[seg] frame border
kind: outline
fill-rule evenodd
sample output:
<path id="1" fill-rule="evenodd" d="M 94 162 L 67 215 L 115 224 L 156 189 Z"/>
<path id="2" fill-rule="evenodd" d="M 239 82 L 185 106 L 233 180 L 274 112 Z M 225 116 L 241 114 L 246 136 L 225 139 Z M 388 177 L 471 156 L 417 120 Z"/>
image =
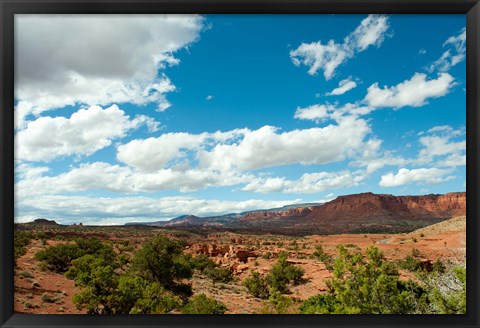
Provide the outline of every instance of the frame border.
<path id="1" fill-rule="evenodd" d="M 292 327 L 348 327 L 352 326 L 399 327 L 479 327 L 480 297 L 478 263 L 477 254 L 480 236 L 478 217 L 478 206 L 480 198 L 477 188 L 480 184 L 479 170 L 480 141 L 479 137 L 480 119 L 479 112 L 480 70 L 479 60 L 480 48 L 480 0 L 438 0 L 434 2 L 426 0 L 357 0 L 260 0 L 209 0 L 201 2 L 193 0 L 101 0 L 70 1 L 66 0 L 0 0 L 0 37 L 1 60 L 0 74 L 1 78 L 0 97 L 1 101 L 0 116 L 0 184 L 1 188 L 0 201 L 1 220 L 0 229 L 0 328 L 25 327 L 174 327 L 185 326 L 208 327 L 235 327 L 248 326 L 254 328 L 267 326 Z M 143 315 L 104 315 L 100 316 L 80 315 L 38 315 L 14 314 L 13 307 L 14 290 L 13 285 L 13 252 L 14 210 L 14 121 L 13 113 L 14 100 L 14 14 L 50 14 L 141 14 L 154 13 L 245 14 L 307 14 L 324 13 L 359 14 L 374 13 L 397 14 L 465 14 L 467 33 L 466 77 L 467 131 L 467 163 L 466 167 L 467 195 L 467 315 L 331 315 L 327 316 L 309 315 L 231 315 L 223 316 L 201 315 L 167 316 Z"/>

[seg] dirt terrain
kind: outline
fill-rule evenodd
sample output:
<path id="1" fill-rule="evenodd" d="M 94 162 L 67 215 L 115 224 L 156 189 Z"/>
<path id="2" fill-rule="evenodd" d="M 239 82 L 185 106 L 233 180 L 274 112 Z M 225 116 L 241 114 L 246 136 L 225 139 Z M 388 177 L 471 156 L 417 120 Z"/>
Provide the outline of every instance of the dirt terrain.
<path id="1" fill-rule="evenodd" d="M 284 251 L 289 253 L 288 261 L 305 269 L 305 283 L 291 288 L 291 297 L 302 300 L 326 291 L 324 280 L 329 278 L 331 273 L 326 269 L 324 264 L 312 257 L 316 245 L 321 245 L 327 254 L 334 255 L 336 246 L 340 243 L 351 250 L 364 252 L 366 248 L 372 245 L 378 246 L 389 260 L 403 259 L 415 249 L 419 251 L 418 259 L 425 263 L 432 263 L 436 260 L 463 260 L 465 251 L 466 228 L 465 215 L 434 224 L 410 233 L 386 234 L 354 234 L 316 235 L 301 237 L 268 234 L 262 235 L 244 234 L 228 232 L 215 232 L 208 234 L 174 230 L 155 227 L 146 227 L 140 230 L 132 227 L 75 227 L 79 235 L 94 235 L 113 244 L 116 251 L 130 254 L 141 247 L 146 240 L 156 234 L 185 239 L 187 245 L 184 251 L 193 255 L 206 254 L 222 267 L 230 268 L 234 274 L 234 280 L 229 284 L 215 283 L 196 272 L 191 282 L 195 294 L 204 293 L 222 302 L 228 307 L 229 313 L 256 313 L 264 306 L 263 301 L 250 295 L 242 284 L 243 280 L 253 271 L 266 274 L 274 263 L 279 252 Z M 44 240 L 32 240 L 27 249 L 27 253 L 18 259 L 15 274 L 15 311 L 19 313 L 61 314 L 85 313 L 76 309 L 71 298 L 80 291 L 80 287 L 75 287 L 74 282 L 61 275 L 42 269 L 41 263 L 34 259 L 35 252 L 55 244 L 70 242 L 58 240 L 54 236 L 72 234 L 70 230 L 51 225 L 34 228 L 38 230 L 55 231 L 52 235 Z M 123 249 L 119 241 L 130 240 L 131 249 Z M 412 273 L 403 272 L 401 277 L 412 278 Z M 33 229 L 25 225 L 22 229 Z"/>

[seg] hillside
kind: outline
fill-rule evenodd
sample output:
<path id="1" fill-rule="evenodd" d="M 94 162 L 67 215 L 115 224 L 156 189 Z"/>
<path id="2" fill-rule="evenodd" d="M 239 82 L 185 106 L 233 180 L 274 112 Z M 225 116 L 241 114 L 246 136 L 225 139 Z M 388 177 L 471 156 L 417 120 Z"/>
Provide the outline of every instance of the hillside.
<path id="1" fill-rule="evenodd" d="M 220 216 L 202 217 L 191 215 L 185 215 L 166 221 L 143 223 L 143 225 L 181 228 L 182 227 L 214 228 L 235 231 L 240 231 L 264 233 L 278 233 L 295 235 L 318 234 L 408 232 L 452 218 L 466 214 L 466 193 L 449 193 L 442 195 L 398 196 L 383 194 L 364 193 L 342 196 L 323 204 L 301 204 L 285 206 L 280 208 L 228 214 Z"/>

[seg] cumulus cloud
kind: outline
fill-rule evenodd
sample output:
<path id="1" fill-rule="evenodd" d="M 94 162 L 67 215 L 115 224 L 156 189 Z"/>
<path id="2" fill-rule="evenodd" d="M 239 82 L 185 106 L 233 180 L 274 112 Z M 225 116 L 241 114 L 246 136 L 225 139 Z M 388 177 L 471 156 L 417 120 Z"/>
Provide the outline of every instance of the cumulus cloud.
<path id="1" fill-rule="evenodd" d="M 304 108 L 297 108 L 294 117 L 298 119 L 315 121 L 317 123 L 329 118 L 333 119 L 337 121 L 349 116 L 357 117 L 361 117 L 381 108 L 392 108 L 396 110 L 407 106 L 414 107 L 420 107 L 428 104 L 428 100 L 432 98 L 438 98 L 446 95 L 456 84 L 453 77 L 447 73 L 440 73 L 436 78 L 428 79 L 426 75 L 422 73 L 415 73 L 411 78 L 391 87 L 387 86 L 380 88 L 377 82 L 368 87 L 367 93 L 363 99 L 355 102 L 342 105 L 326 103 L 327 104 L 317 104 Z"/>
<path id="2" fill-rule="evenodd" d="M 132 119 L 115 104 L 105 109 L 98 106 L 94 106 L 76 111 L 69 117 L 42 117 L 28 123 L 25 129 L 19 131 L 15 136 L 16 147 L 15 156 L 17 160 L 38 161 L 49 161 L 62 156 L 79 155 L 90 155 L 101 149 L 111 145 L 112 140 L 124 137 L 128 131 L 138 128 L 142 125 L 146 125 L 150 130 L 154 131 L 158 129 L 158 123 L 151 118 L 139 115 Z"/>
<path id="3" fill-rule="evenodd" d="M 197 199 L 189 197 L 164 197 L 160 198 L 148 197 L 122 197 L 116 198 L 102 197 L 102 198 L 83 196 L 43 195 L 35 197 L 22 198 L 17 204 L 15 222 L 28 222 L 40 217 L 54 219 L 63 224 L 80 223 L 94 225 L 104 225 L 123 224 L 127 222 L 142 222 L 165 220 L 184 214 L 192 214 L 205 216 L 248 211 L 263 208 L 275 208 L 302 202 L 302 199 L 272 200 L 251 199 L 240 201 L 236 201 Z"/>
<path id="4" fill-rule="evenodd" d="M 159 112 L 170 106 L 164 95 L 176 88 L 167 76 L 158 72 L 167 66 L 176 65 L 180 61 L 173 54 L 179 50 L 187 47 L 198 38 L 204 24 L 204 18 L 197 15 L 129 15 L 127 20 L 124 15 L 36 15 L 15 15 L 15 97 L 19 102 L 16 108 L 17 124 L 22 125 L 25 116 L 31 113 L 38 114 L 46 110 L 77 104 L 98 105 L 128 102 L 138 104 L 157 103 Z"/>
<path id="5" fill-rule="evenodd" d="M 342 171 L 340 172 L 328 172 L 306 173 L 302 175 L 300 179 L 296 180 L 290 180 L 283 178 L 259 178 L 255 179 L 242 188 L 243 191 L 247 191 L 261 193 L 280 192 L 288 194 L 307 194 L 318 193 L 323 191 L 345 187 L 351 187 L 356 186 L 363 180 L 365 176 L 359 173 L 354 173 L 347 171 Z"/>
<path id="6" fill-rule="evenodd" d="M 454 141 L 455 138 L 464 136 L 466 130 L 462 129 L 454 129 L 449 126 L 436 126 L 427 131 L 425 135 L 423 134 L 419 141 L 423 148 L 419 151 L 417 162 L 421 164 L 437 161 L 440 157 L 444 157 L 440 163 L 443 166 L 462 166 L 466 164 L 466 157 L 465 153 L 466 149 L 466 141 L 463 137 L 462 140 Z"/>
<path id="7" fill-rule="evenodd" d="M 42 175 L 47 171 L 41 171 L 34 175 L 27 176 L 16 184 L 16 190 L 24 196 L 29 195 L 56 194 L 98 190 L 131 194 L 143 192 L 155 192 L 165 190 L 178 190 L 182 192 L 188 192 L 215 186 L 230 186 L 249 181 L 254 177 L 249 174 L 242 174 L 231 172 L 219 172 L 210 170 L 192 169 L 179 170 L 171 169 L 162 169 L 150 173 L 138 172 L 129 167 L 100 162 L 82 164 L 65 173 L 54 176 Z"/>
<path id="8" fill-rule="evenodd" d="M 381 89 L 376 82 L 368 88 L 367 94 L 363 100 L 368 106 L 376 108 L 388 107 L 396 109 L 408 106 L 415 107 L 425 106 L 429 98 L 437 98 L 446 95 L 450 89 L 454 86 L 454 79 L 449 73 L 440 73 L 437 78 L 428 80 L 426 75 L 422 73 L 415 73 L 413 77 L 410 79 L 391 87 L 386 86 Z"/>
<path id="9" fill-rule="evenodd" d="M 254 170 L 269 167 L 286 165 L 298 163 L 303 165 L 316 164 L 325 164 L 343 160 L 348 157 L 357 155 L 364 145 L 364 140 L 371 131 L 365 120 L 346 117 L 340 121 L 337 125 L 333 124 L 320 128 L 315 128 L 282 132 L 277 128 L 270 126 L 265 126 L 247 133 L 241 141 L 233 144 L 218 144 L 210 150 L 203 150 L 198 153 L 200 167 L 208 167 L 214 170 L 226 171 L 235 170 Z"/>
<path id="10" fill-rule="evenodd" d="M 461 62 L 465 59 L 466 51 L 466 30 L 467 29 L 463 28 L 458 35 L 449 37 L 443 45 L 444 49 L 446 47 L 450 48 L 444 52 L 441 57 L 429 66 L 428 71 L 432 72 L 436 70 L 441 72 L 445 72 L 449 70 L 454 66 Z"/>
<path id="11" fill-rule="evenodd" d="M 304 120 L 311 120 L 319 122 L 330 117 L 330 115 L 333 110 L 333 106 L 329 104 L 323 105 L 318 104 L 303 108 L 298 107 L 293 118 Z"/>
<path id="12" fill-rule="evenodd" d="M 344 39 L 343 43 L 337 43 L 333 40 L 329 40 L 325 45 L 320 41 L 309 43 L 303 43 L 296 49 L 291 51 L 290 54 L 292 61 L 296 66 L 304 65 L 308 67 L 308 73 L 312 75 L 316 74 L 318 70 L 323 70 L 325 79 L 328 80 L 334 75 L 335 71 L 340 65 L 353 57 L 358 52 L 364 51 L 371 46 L 380 46 L 384 39 L 389 28 L 388 17 L 383 15 L 370 15 L 364 19 L 358 27 Z"/>
<path id="13" fill-rule="evenodd" d="M 188 159 L 189 151 L 195 153 L 203 147 L 207 147 L 214 144 L 229 142 L 245 135 L 244 134 L 251 131 L 247 129 L 236 129 L 224 132 L 219 131 L 212 133 L 205 132 L 198 134 L 194 134 L 183 132 L 171 133 L 167 133 L 155 138 L 139 139 L 133 140 L 123 145 L 117 146 L 117 159 L 122 162 L 141 171 L 152 172 L 166 167 L 173 163 L 178 163 L 183 160 Z"/>
<path id="14" fill-rule="evenodd" d="M 339 82 L 339 86 L 330 92 L 325 95 L 329 96 L 332 96 L 341 95 L 357 87 L 357 83 L 351 79 L 349 78 L 347 79 L 345 79 Z"/>
<path id="15" fill-rule="evenodd" d="M 439 184 L 444 182 L 456 178 L 453 176 L 446 176 L 451 173 L 452 173 L 452 169 L 427 168 L 411 169 L 401 168 L 396 174 L 390 173 L 386 174 L 381 177 L 381 181 L 379 182 L 379 186 L 384 187 L 394 187 L 412 183 L 416 182 L 430 185 Z"/>

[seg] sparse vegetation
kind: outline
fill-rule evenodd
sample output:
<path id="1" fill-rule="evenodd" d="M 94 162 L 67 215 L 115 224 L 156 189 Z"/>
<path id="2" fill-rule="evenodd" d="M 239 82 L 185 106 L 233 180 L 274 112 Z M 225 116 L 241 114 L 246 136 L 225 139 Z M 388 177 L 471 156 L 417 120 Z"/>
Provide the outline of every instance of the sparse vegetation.
<path id="1" fill-rule="evenodd" d="M 267 283 L 265 278 L 261 276 L 258 272 L 254 271 L 253 271 L 250 276 L 245 279 L 243 283 L 249 292 L 251 294 L 255 297 L 259 298 L 264 299 L 268 298 L 269 294 L 269 291 Z"/>
<path id="2" fill-rule="evenodd" d="M 227 310 L 226 306 L 220 302 L 206 297 L 205 294 L 201 294 L 192 298 L 181 310 L 182 314 L 224 314 Z"/>
<path id="3" fill-rule="evenodd" d="M 320 245 L 318 245 L 314 248 L 316 249 L 313 255 L 316 258 L 320 261 L 324 263 L 327 269 L 331 271 L 333 270 L 333 257 L 325 253 L 323 247 Z"/>
<path id="4" fill-rule="evenodd" d="M 448 239 L 451 248 L 440 250 L 442 259 L 434 257 L 426 242 L 412 245 L 413 236 L 423 238 L 425 234 L 372 235 L 366 240 L 361 236 L 339 236 L 346 244 L 335 249 L 337 240 L 330 237 L 314 236 L 305 239 L 266 235 L 258 236 L 223 233 L 207 234 L 205 230 L 194 233 L 171 229 L 64 227 L 42 227 L 40 231 L 26 229 L 21 230 L 24 248 L 15 273 L 17 281 L 22 290 L 15 300 L 17 310 L 28 313 L 152 314 L 191 314 L 250 313 L 275 314 L 311 313 L 450 313 L 466 313 L 466 274 L 464 262 L 451 261 L 458 245 Z M 72 280 L 67 286 L 59 273 Z M 320 284 L 324 289 L 315 296 Z M 30 243 L 37 253 L 28 249 Z M 388 261 L 380 249 L 385 250 Z M 70 306 L 72 300 L 77 309 Z"/>
<path id="5" fill-rule="evenodd" d="M 314 296 L 303 303 L 300 309 L 301 313 L 310 314 L 351 314 L 355 313 L 362 314 L 415 313 L 420 310 L 420 305 L 426 304 L 426 292 L 419 285 L 412 281 L 400 281 L 398 271 L 393 263 L 385 261 L 383 254 L 377 247 L 369 247 L 366 252 L 366 259 L 363 258 L 361 253 L 351 253 L 340 244 L 338 250 L 339 254 L 334 263 L 334 277 L 328 281 L 329 290 L 328 294 Z"/>

